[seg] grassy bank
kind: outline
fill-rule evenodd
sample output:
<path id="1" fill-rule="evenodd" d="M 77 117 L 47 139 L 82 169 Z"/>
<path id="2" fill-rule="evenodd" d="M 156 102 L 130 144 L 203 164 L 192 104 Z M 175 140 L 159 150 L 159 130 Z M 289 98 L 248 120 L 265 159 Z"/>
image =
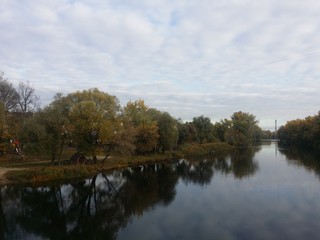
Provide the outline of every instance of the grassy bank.
<path id="1" fill-rule="evenodd" d="M 156 154 L 144 156 L 114 156 L 108 159 L 103 163 L 92 164 L 88 165 L 81 164 L 73 165 L 68 165 L 54 166 L 50 165 L 50 161 L 46 161 L 43 157 L 41 161 L 35 161 L 31 157 L 24 161 L 15 162 L 5 161 L 0 164 L 0 166 L 8 168 L 21 168 L 21 170 L 8 171 L 5 175 L 6 183 L 28 184 L 39 185 L 51 182 L 60 182 L 68 180 L 85 178 L 101 172 L 105 172 L 117 169 L 120 169 L 132 166 L 155 163 L 166 162 L 176 159 L 216 154 L 223 151 L 229 151 L 233 148 L 225 143 L 218 143 L 202 144 L 193 144 L 187 145 L 180 149 L 162 154 Z"/>

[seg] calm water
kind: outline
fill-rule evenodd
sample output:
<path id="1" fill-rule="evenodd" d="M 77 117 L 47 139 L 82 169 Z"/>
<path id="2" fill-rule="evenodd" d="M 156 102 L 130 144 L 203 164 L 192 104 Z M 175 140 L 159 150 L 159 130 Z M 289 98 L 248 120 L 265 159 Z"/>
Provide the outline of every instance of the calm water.
<path id="1" fill-rule="evenodd" d="M 2 187 L 0 198 L 0 239 L 247 239 L 320 239 L 320 157 L 314 154 L 280 150 L 274 142 L 242 152 L 236 152 L 222 156 L 198 160 L 182 160 L 168 164 L 150 165 L 118 171 L 106 175 L 101 174 L 81 182 L 37 188 L 25 187 Z"/>

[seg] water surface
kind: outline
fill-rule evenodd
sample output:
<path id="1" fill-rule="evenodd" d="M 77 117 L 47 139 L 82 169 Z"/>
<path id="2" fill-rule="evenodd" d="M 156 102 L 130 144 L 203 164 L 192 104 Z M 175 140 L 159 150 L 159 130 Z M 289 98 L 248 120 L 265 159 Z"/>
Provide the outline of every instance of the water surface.
<path id="1" fill-rule="evenodd" d="M 249 150 L 201 159 L 183 159 L 170 163 L 136 167 L 92 177 L 81 182 L 35 188 L 19 186 L 9 186 L 1 188 L 0 203 L 0 239 L 319 239 L 318 229 L 320 229 L 320 160 L 317 154 L 296 152 L 278 149 L 276 143 L 269 143 Z"/>

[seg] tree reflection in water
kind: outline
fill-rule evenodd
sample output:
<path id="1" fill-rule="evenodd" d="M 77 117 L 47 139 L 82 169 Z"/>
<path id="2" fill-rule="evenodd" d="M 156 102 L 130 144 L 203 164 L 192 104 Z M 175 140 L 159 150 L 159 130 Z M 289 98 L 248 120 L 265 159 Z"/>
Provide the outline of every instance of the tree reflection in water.
<path id="1" fill-rule="evenodd" d="M 286 156 L 286 161 L 287 159 L 288 164 L 297 165 L 295 166 L 303 167 L 308 171 L 313 172 L 320 180 L 320 156 L 319 152 L 312 151 L 304 149 L 290 148 L 280 148 L 279 151 Z"/>
<path id="2" fill-rule="evenodd" d="M 191 183 L 202 185 L 206 185 L 210 183 L 212 179 L 215 172 L 223 173 L 228 175 L 231 174 L 236 178 L 240 178 L 247 177 L 254 175 L 258 168 L 258 163 L 253 158 L 257 151 L 261 150 L 261 148 L 248 148 L 235 151 L 231 153 L 217 156 L 213 158 L 207 158 L 203 160 L 198 161 L 194 160 L 181 160 L 177 163 L 176 168 L 177 173 L 186 184 Z"/>
<path id="3" fill-rule="evenodd" d="M 133 215 L 142 215 L 145 210 L 157 204 L 168 204 L 175 198 L 175 188 L 178 178 L 173 172 L 170 166 L 163 165 L 152 165 L 141 168 L 130 168 L 122 172 L 115 172 L 111 175 L 102 174 L 94 176 L 90 179 L 77 183 L 59 186 L 41 187 L 34 188 L 30 187 L 5 187 L 1 189 L 1 197 L 5 196 L 0 205 L 1 229 L 1 239 L 22 239 L 34 236 L 42 238 L 57 239 L 115 239 L 119 229 L 127 224 Z M 10 228 L 6 228 L 9 224 Z"/>
<path id="4" fill-rule="evenodd" d="M 129 223 L 134 216 L 142 216 L 145 211 L 159 204 L 166 206 L 174 200 L 176 193 L 175 187 L 180 177 L 185 183 L 192 183 L 200 185 L 209 184 L 215 172 L 226 174 L 233 174 L 236 179 L 254 175 L 258 168 L 258 164 L 252 159 L 257 149 L 250 149 L 242 152 L 235 152 L 231 154 L 217 157 L 208 158 L 204 160 L 182 160 L 166 164 L 156 164 L 131 168 L 121 171 L 116 171 L 108 175 L 103 173 L 81 182 L 62 185 L 40 187 L 6 186 L 1 189 L 0 200 L 0 239 L 25 239 L 29 238 L 52 239 L 116 239 L 118 231 Z"/>

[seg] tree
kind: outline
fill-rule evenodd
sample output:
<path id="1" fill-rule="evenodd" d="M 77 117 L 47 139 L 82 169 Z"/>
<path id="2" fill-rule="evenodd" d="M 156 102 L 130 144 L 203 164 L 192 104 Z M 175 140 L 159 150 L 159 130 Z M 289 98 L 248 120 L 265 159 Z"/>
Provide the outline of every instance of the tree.
<path id="1" fill-rule="evenodd" d="M 179 133 L 178 134 L 177 122 L 169 113 L 165 112 L 161 114 L 159 120 L 158 118 L 159 138 L 159 145 L 162 150 L 163 154 L 166 150 L 171 150 L 177 145 Z"/>
<path id="2" fill-rule="evenodd" d="M 155 149 L 158 143 L 159 136 L 158 131 L 158 127 L 155 121 L 151 123 L 147 124 L 142 124 L 137 127 L 137 134 L 135 142 L 136 150 L 138 153 L 143 154 L 149 153 L 153 151 L 155 151 Z"/>
<path id="3" fill-rule="evenodd" d="M 168 150 L 172 150 L 173 148 L 177 146 L 178 139 L 179 135 L 177 124 L 177 120 L 173 118 L 170 114 L 166 112 L 162 112 L 156 109 L 152 108 L 148 109 L 147 113 L 152 119 L 152 120 L 156 122 L 158 127 L 159 140 L 157 146 L 157 150 L 162 152 L 163 153 Z"/>
<path id="4" fill-rule="evenodd" d="M 232 123 L 230 120 L 226 119 L 222 120 L 221 121 L 214 124 L 214 131 L 220 141 L 225 141 L 225 134 L 230 127 L 231 127 Z"/>
<path id="5" fill-rule="evenodd" d="M 198 140 L 200 144 L 205 143 L 211 142 L 215 140 L 216 139 L 214 135 L 214 129 L 210 119 L 208 117 L 204 117 L 202 114 L 201 116 L 193 118 L 193 122 L 192 122 L 197 131 L 198 136 Z"/>
<path id="6" fill-rule="evenodd" d="M 193 122 L 187 122 L 183 123 L 181 119 L 179 119 L 177 120 L 178 138 L 178 145 L 180 146 L 184 144 L 189 143 L 197 142 L 198 140 L 198 134 L 197 130 L 193 124 Z"/>
<path id="7" fill-rule="evenodd" d="M 3 102 L 1 100 L 0 103 L 0 156 L 4 155 L 5 149 L 4 137 L 6 129 L 5 112 L 5 106 Z"/>
<path id="8" fill-rule="evenodd" d="M 258 122 L 252 114 L 239 111 L 234 113 L 231 118 L 231 127 L 227 130 L 225 134 L 225 138 L 227 142 L 238 147 L 245 147 L 253 143 L 255 139 L 255 135 L 259 128 L 257 124 L 258 124 Z"/>
<path id="9" fill-rule="evenodd" d="M 134 102 L 128 102 L 123 112 L 125 118 L 131 123 L 133 128 L 135 129 L 136 135 L 134 144 L 137 152 L 144 154 L 154 151 L 158 143 L 159 137 L 157 122 L 153 118 L 158 114 L 154 111 L 149 111 L 149 107 L 145 104 L 143 100 L 140 99 Z"/>
<path id="10" fill-rule="evenodd" d="M 277 134 L 282 144 L 294 146 L 298 147 L 311 148 L 318 150 L 320 149 L 320 111 L 317 115 L 313 116 L 309 116 L 304 119 L 298 119 L 289 121 L 283 126 L 279 128 Z"/>
<path id="11" fill-rule="evenodd" d="M 127 118 L 131 121 L 133 125 L 137 126 L 144 123 L 145 124 L 152 122 L 152 118 L 150 114 L 148 114 L 149 108 L 146 104 L 145 106 L 144 100 L 140 99 L 133 102 L 129 101 L 124 109 L 124 113 Z"/>
<path id="12" fill-rule="evenodd" d="M 64 106 L 69 121 L 72 126 L 72 140 L 76 145 L 79 152 L 87 155 L 91 155 L 95 163 L 97 160 L 97 155 L 100 148 L 109 144 L 109 142 L 113 140 L 117 132 L 118 120 L 120 108 L 119 102 L 117 98 L 106 93 L 102 92 L 97 89 L 91 89 L 78 92 L 72 93 L 63 98 Z"/>
<path id="13" fill-rule="evenodd" d="M 51 156 L 51 162 L 53 163 L 57 159 L 59 165 L 60 163 L 61 157 L 66 140 L 69 135 L 71 131 L 71 127 L 68 119 L 66 115 L 64 115 L 62 107 L 57 100 L 51 104 L 42 110 L 36 113 L 34 118 L 39 125 L 43 126 L 44 130 L 45 137 L 42 143 L 43 147 Z"/>
<path id="14" fill-rule="evenodd" d="M 3 102 L 5 107 L 5 111 L 10 111 L 15 110 L 16 107 L 18 103 L 19 98 L 19 94 L 18 93 L 11 83 L 8 82 L 7 79 L 4 78 L 4 73 L 0 73 L 0 101 L 2 101 Z"/>
<path id="15" fill-rule="evenodd" d="M 1 100 L 0 103 L 0 134 L 4 131 L 5 127 L 5 106 L 3 102 Z M 1 134 L 0 136 L 1 138 Z"/>
<path id="16" fill-rule="evenodd" d="M 46 153 L 46 138 L 45 127 L 38 122 L 36 118 L 30 118 L 26 119 L 21 127 L 21 130 L 19 135 L 20 139 L 23 143 L 23 151 L 24 153 L 35 154 L 40 155 Z"/>
<path id="17" fill-rule="evenodd" d="M 185 142 L 186 144 L 188 133 L 188 131 L 185 123 L 183 123 L 181 119 L 178 119 L 177 121 L 178 137 L 178 144 L 179 146 L 184 144 Z"/>
<path id="18" fill-rule="evenodd" d="M 35 90 L 33 86 L 31 86 L 29 81 L 24 82 L 26 83 L 20 82 L 17 91 L 19 96 L 18 99 L 18 111 L 22 112 L 23 113 L 33 112 L 39 108 L 40 107 L 40 103 L 39 101 L 40 97 L 35 94 Z"/>

